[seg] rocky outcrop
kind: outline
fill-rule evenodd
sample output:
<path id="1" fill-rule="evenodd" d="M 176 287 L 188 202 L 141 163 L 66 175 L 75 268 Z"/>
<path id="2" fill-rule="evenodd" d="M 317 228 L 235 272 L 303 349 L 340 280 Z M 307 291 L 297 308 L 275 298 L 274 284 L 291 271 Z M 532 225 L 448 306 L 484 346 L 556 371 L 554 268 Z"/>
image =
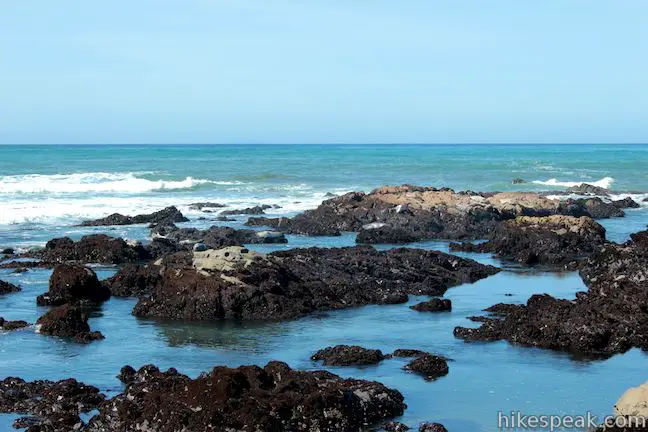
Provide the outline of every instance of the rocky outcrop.
<path id="1" fill-rule="evenodd" d="M 89 421 L 88 432 L 135 431 L 144 428 L 151 432 L 251 430 L 294 432 L 327 431 L 354 432 L 402 414 L 406 406 L 400 393 L 375 382 L 341 378 L 326 371 L 305 372 L 292 370 L 285 363 L 271 362 L 264 367 L 244 366 L 234 369 L 216 366 L 211 372 L 192 379 L 172 369 L 162 373 L 155 366 L 146 366 L 137 371 L 125 367 L 120 375 L 126 383 L 125 391 L 102 404 L 98 415 Z"/>
<path id="2" fill-rule="evenodd" d="M 1 295 L 18 292 L 21 291 L 21 288 L 13 284 L 0 280 L 0 295 Z"/>
<path id="3" fill-rule="evenodd" d="M 95 387 L 86 385 L 73 379 L 68 379 L 54 382 L 46 380 L 27 382 L 20 378 L 10 377 L 0 381 L 0 413 L 27 414 L 31 416 L 20 418 L 13 424 L 17 427 L 29 427 L 28 432 L 67 432 L 81 430 L 84 425 L 80 418 L 80 414 L 89 412 L 99 407 L 106 397 Z"/>
<path id="4" fill-rule="evenodd" d="M 189 208 L 190 210 L 194 210 L 201 211 L 205 209 L 210 209 L 228 207 L 224 204 L 223 204 L 212 202 L 199 202 L 195 203 L 189 204 Z"/>
<path id="5" fill-rule="evenodd" d="M 160 267 L 152 263 L 139 266 L 140 265 L 129 264 L 121 268 L 118 273 L 111 277 L 102 281 L 103 288 L 108 290 L 112 296 L 121 297 L 133 297 L 150 294 L 150 292 L 156 285 L 160 278 Z"/>
<path id="6" fill-rule="evenodd" d="M 267 209 L 274 208 L 270 205 L 259 205 L 253 207 L 241 209 L 226 210 L 221 212 L 220 214 L 225 216 L 230 215 L 257 215 L 264 214 Z"/>
<path id="7" fill-rule="evenodd" d="M 511 181 L 512 184 L 524 184 L 528 183 L 527 181 L 521 178 L 516 178 Z"/>
<path id="8" fill-rule="evenodd" d="M 567 193 L 572 193 L 580 195 L 592 195 L 605 196 L 609 194 L 609 190 L 605 188 L 600 187 L 585 183 L 583 183 L 577 186 L 573 186 L 567 189 Z"/>
<path id="9" fill-rule="evenodd" d="M 423 302 L 417 304 L 410 307 L 412 309 L 421 312 L 439 312 L 448 311 L 448 312 L 452 310 L 452 305 L 451 300 L 438 298 L 433 298 L 433 299 Z"/>
<path id="10" fill-rule="evenodd" d="M 115 213 L 103 218 L 81 222 L 81 226 L 105 226 L 122 225 L 145 224 L 151 224 L 185 222 L 189 221 L 176 207 L 171 206 L 150 214 L 145 214 L 133 216 L 127 216 Z"/>
<path id="11" fill-rule="evenodd" d="M 626 197 L 626 198 L 614 201 L 613 200 L 611 204 L 616 207 L 620 209 L 633 208 L 641 208 L 640 204 L 635 201 L 631 198 L 630 197 Z"/>
<path id="12" fill-rule="evenodd" d="M 8 321 L 6 320 L 2 317 L 0 317 L 0 329 L 4 330 L 5 331 L 11 331 L 24 328 L 30 326 L 28 322 L 20 320 L 12 321 Z"/>
<path id="13" fill-rule="evenodd" d="M 380 430 L 387 432 L 404 432 L 410 430 L 410 428 L 406 425 L 402 423 L 393 421 L 391 421 L 382 425 L 381 429 Z"/>
<path id="14" fill-rule="evenodd" d="M 216 249 L 229 246 L 234 246 L 246 244 L 264 244 L 287 243 L 287 239 L 283 233 L 270 231 L 240 230 L 222 226 L 213 226 L 206 230 L 202 230 L 194 228 L 178 228 L 173 225 L 155 227 L 152 231 L 153 241 L 147 248 L 151 256 L 158 257 L 182 250 L 191 250 L 197 243 L 204 244 L 207 248 Z"/>
<path id="15" fill-rule="evenodd" d="M 568 203 L 550 199 L 539 194 L 519 192 L 495 193 L 455 192 L 450 189 L 404 185 L 376 189 L 369 194 L 354 192 L 324 201 L 317 209 L 307 211 L 292 218 L 250 218 L 246 224 L 253 226 L 269 226 L 288 233 L 312 235 L 338 235 L 343 231 L 359 232 L 358 243 L 400 243 L 435 238 L 458 239 L 475 239 L 486 238 L 499 222 L 521 216 L 545 216 L 558 214 L 580 216 L 589 214 L 583 206 L 575 202 Z"/>
<path id="16" fill-rule="evenodd" d="M 507 340 L 513 343 L 569 352 L 588 357 L 608 357 L 617 353 L 622 353 L 635 346 L 648 351 L 648 312 L 645 307 L 648 300 L 648 231 L 631 235 L 631 240 L 623 245 L 609 244 L 582 263 L 580 274 L 588 288 L 587 292 L 577 293 L 576 300 L 560 300 L 547 295 L 533 295 L 525 305 L 498 305 L 486 310 L 495 312 L 495 316 L 472 318 L 482 324 L 480 328 L 469 328 L 457 327 L 454 332 L 457 337 L 467 340 Z"/>
<path id="17" fill-rule="evenodd" d="M 478 280 L 498 272 L 497 268 L 439 252 L 414 249 L 395 249 L 380 252 L 369 246 L 346 248 L 320 248 L 296 249 L 273 253 L 266 256 L 246 254 L 242 247 L 236 250 L 248 258 L 224 255 L 232 250 L 177 254 L 161 259 L 157 278 L 150 268 L 140 267 L 145 279 L 151 277 L 150 295 L 140 299 L 133 312 L 136 316 L 147 316 L 177 319 L 206 320 L 237 319 L 291 319 L 311 312 L 344 308 L 369 304 L 389 304 L 406 302 L 408 294 L 425 295 L 441 295 L 450 287 Z M 135 278 L 130 269 L 128 278 Z M 213 258 L 213 264 L 207 264 Z"/>
<path id="18" fill-rule="evenodd" d="M 639 386 L 628 389 L 619 399 L 614 406 L 614 416 L 636 416 L 648 418 L 648 381 Z"/>
<path id="19" fill-rule="evenodd" d="M 596 197 L 592 198 L 578 199 L 575 202 L 584 207 L 592 218 L 597 219 L 604 219 L 616 217 L 622 217 L 626 215 L 619 207 L 610 202 L 604 201 L 601 198 Z M 568 202 L 573 202 L 572 200 L 568 200 Z"/>
<path id="20" fill-rule="evenodd" d="M 350 366 L 369 365 L 376 364 L 382 361 L 385 357 L 381 351 L 377 349 L 369 349 L 358 346 L 338 345 L 333 347 L 329 347 L 318 351 L 310 357 L 312 361 L 322 361 L 323 364 L 329 366 Z"/>
<path id="21" fill-rule="evenodd" d="M 61 337 L 68 338 L 80 343 L 87 343 L 105 338 L 100 332 L 92 332 L 88 324 L 88 316 L 81 308 L 67 304 L 54 308 L 38 319 L 39 331 L 42 334 Z"/>
<path id="22" fill-rule="evenodd" d="M 46 263 L 57 263 L 73 261 L 84 264 L 88 263 L 107 264 L 120 264 L 130 262 L 134 262 L 149 258 L 149 253 L 138 243 L 129 244 L 125 240 L 108 236 L 103 234 L 85 236 L 76 242 L 67 237 L 59 238 L 48 241 L 44 249 L 34 255 Z"/>
<path id="23" fill-rule="evenodd" d="M 587 217 L 578 218 L 565 216 L 549 216 L 545 217 L 521 217 L 501 223 L 490 236 L 490 240 L 484 243 L 476 244 L 466 243 L 462 244 L 450 243 L 450 250 L 457 251 L 487 252 L 528 265 L 542 264 L 553 265 L 564 265 L 591 254 L 599 250 L 605 242 L 605 229 L 598 223 Z"/>
<path id="24" fill-rule="evenodd" d="M 110 297 L 110 291 L 100 283 L 95 272 L 90 268 L 75 264 L 58 264 L 53 271 L 49 281 L 49 291 L 46 293 L 37 297 L 37 305 L 44 306 L 61 305 L 67 303 L 73 303 L 82 301 L 101 302 L 108 300 Z"/>
<path id="25" fill-rule="evenodd" d="M 442 424 L 438 423 L 424 423 L 419 426 L 419 432 L 448 432 L 448 431 Z"/>
<path id="26" fill-rule="evenodd" d="M 416 356 L 413 360 L 406 365 L 404 369 L 418 374 L 422 376 L 427 380 L 433 380 L 439 378 L 448 374 L 449 370 L 447 361 L 444 357 L 432 355 L 433 354 L 424 353 L 424 354 Z"/>
<path id="27" fill-rule="evenodd" d="M 0 251 L 0 255 L 8 255 L 6 256 L 12 255 L 16 252 L 15 251 L 13 248 L 4 248 Z"/>

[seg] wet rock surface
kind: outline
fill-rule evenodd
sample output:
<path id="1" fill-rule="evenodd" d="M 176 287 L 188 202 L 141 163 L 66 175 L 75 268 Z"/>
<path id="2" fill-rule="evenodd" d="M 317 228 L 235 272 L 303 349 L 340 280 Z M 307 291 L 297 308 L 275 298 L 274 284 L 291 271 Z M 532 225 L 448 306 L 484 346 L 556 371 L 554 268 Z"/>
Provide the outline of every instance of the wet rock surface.
<path id="1" fill-rule="evenodd" d="M 318 351 L 310 358 L 315 361 L 321 361 L 323 365 L 333 366 L 370 365 L 379 363 L 386 358 L 380 350 L 376 349 L 369 349 L 358 346 L 338 345 L 333 347 L 329 347 Z"/>
<path id="2" fill-rule="evenodd" d="M 640 204 L 635 201 L 631 198 L 630 197 L 626 197 L 626 198 L 614 201 L 612 201 L 612 205 L 613 205 L 618 208 L 622 209 L 631 208 L 641 208 Z"/>
<path id="3" fill-rule="evenodd" d="M 600 187 L 585 183 L 577 186 L 573 186 L 567 189 L 567 192 L 582 195 L 597 195 L 604 196 L 609 194 L 609 190 L 605 188 Z"/>
<path id="4" fill-rule="evenodd" d="M 270 362 L 263 368 L 255 366 L 244 366 L 237 368 L 217 367 L 193 380 L 172 369 L 162 373 L 154 366 L 146 366 L 137 371 L 129 367 L 124 368 L 121 375 L 126 385 L 125 391 L 101 405 L 98 415 L 89 421 L 87 432 L 134 431 L 145 429 L 151 432 L 173 432 L 181 430 L 210 431 L 240 430 L 305 431 L 357 431 L 379 422 L 402 414 L 406 406 L 400 393 L 376 382 L 344 379 L 325 371 L 305 372 L 292 370 L 285 363 Z"/>
<path id="5" fill-rule="evenodd" d="M 193 249 L 194 245 L 200 243 L 211 249 L 216 249 L 229 246 L 235 246 L 245 244 L 265 244 L 288 243 L 284 233 L 270 231 L 242 230 L 220 226 L 213 226 L 205 230 L 193 228 L 179 228 L 173 225 L 155 227 L 152 231 L 154 240 L 148 247 L 150 254 L 155 257 L 163 256 L 177 251 Z"/>
<path id="6" fill-rule="evenodd" d="M 631 240 L 622 245 L 609 244 L 583 262 L 580 273 L 589 291 L 578 293 L 575 300 L 556 299 L 548 295 L 533 295 L 525 305 L 497 305 L 490 309 L 496 314 L 491 317 L 480 317 L 476 320 L 483 324 L 478 328 L 456 327 L 454 336 L 467 340 L 506 340 L 518 344 L 570 352 L 580 356 L 599 358 L 625 352 L 633 347 L 648 350 L 648 311 L 645 306 L 648 302 L 648 231 L 631 235 Z"/>
<path id="7" fill-rule="evenodd" d="M 528 265 L 542 264 L 553 265 L 564 265 L 598 251 L 603 245 L 605 241 L 605 230 L 600 224 L 587 217 L 549 216 L 547 217 L 521 217 L 501 223 L 491 235 L 490 240 L 484 243 L 476 244 L 466 243 L 462 244 L 450 243 L 450 250 L 454 251 L 487 252 Z"/>
<path id="8" fill-rule="evenodd" d="M 410 307 L 412 309 L 421 312 L 448 312 L 452 310 L 452 304 L 450 299 L 433 298 L 431 300 L 419 303 Z"/>
<path id="9" fill-rule="evenodd" d="M 598 197 L 593 198 L 577 199 L 575 202 L 584 207 L 592 218 L 597 219 L 604 219 L 616 217 L 621 217 L 626 216 L 622 209 L 611 202 L 604 201 Z M 574 201 L 568 199 L 568 202 L 573 203 Z"/>
<path id="10" fill-rule="evenodd" d="M 401 248 L 382 252 L 368 246 L 345 248 L 321 248 L 295 249 L 247 259 L 235 260 L 230 268 L 215 264 L 211 267 L 196 263 L 196 253 L 181 253 L 164 258 L 160 263 L 158 277 L 148 268 L 140 266 L 138 270 L 129 269 L 129 279 L 137 279 L 133 272 L 143 271 L 143 276 L 152 286 L 146 288 L 152 293 L 140 299 L 133 312 L 136 316 L 199 320 L 242 319 L 291 319 L 311 312 L 330 310 L 370 304 L 393 304 L 407 301 L 408 294 L 425 295 L 441 295 L 450 287 L 478 280 L 498 272 L 497 268 L 439 252 Z M 214 252 L 206 251 L 200 254 L 213 253 L 217 263 L 222 262 L 223 257 Z"/>
<path id="11" fill-rule="evenodd" d="M 404 367 L 404 369 L 418 374 L 422 376 L 427 380 L 433 380 L 439 378 L 448 374 L 449 370 L 447 361 L 444 357 L 432 355 L 428 353 L 424 353 L 417 356 Z"/>
<path id="12" fill-rule="evenodd" d="M 23 328 L 30 326 L 28 322 L 20 320 L 10 321 L 5 320 L 3 317 L 0 317 L 0 329 L 4 330 L 5 331 L 11 331 Z"/>
<path id="13" fill-rule="evenodd" d="M 260 205 L 252 207 L 242 209 L 224 210 L 219 214 L 225 216 L 232 215 L 255 215 L 264 214 L 267 209 L 274 208 L 270 205 Z"/>
<path id="14" fill-rule="evenodd" d="M 0 280 L 0 295 L 1 295 L 18 292 L 22 290 L 21 289 L 20 287 L 5 281 Z"/>
<path id="15" fill-rule="evenodd" d="M 27 414 L 31 417 L 24 417 L 17 420 L 14 425 L 22 427 L 29 427 L 28 432 L 68 432 L 83 429 L 83 423 L 79 415 L 97 409 L 106 397 L 96 388 L 86 385 L 73 379 L 69 379 L 58 381 L 39 381 L 27 382 L 20 378 L 10 377 L 0 381 L 0 412 L 5 413 Z"/>
<path id="16" fill-rule="evenodd" d="M 90 268 L 75 264 L 57 264 L 53 271 L 49 281 L 49 291 L 46 293 L 37 297 L 37 305 L 44 306 L 61 305 L 67 303 L 73 303 L 83 301 L 87 301 L 99 303 L 110 299 L 110 291 L 100 283 L 95 272 Z"/>
<path id="17" fill-rule="evenodd" d="M 130 262 L 135 262 L 149 258 L 149 253 L 138 243 L 129 244 L 125 240 L 108 236 L 103 234 L 83 236 L 79 241 L 74 241 L 67 237 L 59 238 L 48 241 L 44 249 L 31 255 L 42 260 L 41 266 L 46 266 L 50 263 L 70 262 L 108 264 L 120 264 Z"/>
<path id="18" fill-rule="evenodd" d="M 206 209 L 222 208 L 227 207 L 227 205 L 213 202 L 199 202 L 195 203 L 189 204 L 189 209 L 193 210 L 197 210 L 200 211 Z"/>
<path id="19" fill-rule="evenodd" d="M 94 332 L 89 329 L 87 313 L 79 307 L 66 304 L 53 308 L 37 320 L 37 325 L 41 326 L 38 331 L 42 334 L 53 336 L 57 336 L 70 339 L 80 343 L 87 343 L 105 338 L 100 332 Z"/>
<path id="20" fill-rule="evenodd" d="M 419 426 L 419 432 L 448 432 L 448 431 L 442 424 L 438 423 L 424 423 Z"/>
<path id="21" fill-rule="evenodd" d="M 115 213 L 103 218 L 81 222 L 81 226 L 102 226 L 125 225 L 155 223 L 166 223 L 185 222 L 189 221 L 176 207 L 170 206 L 154 213 L 132 216 L 127 216 Z"/>
<path id="22" fill-rule="evenodd" d="M 310 235 L 339 235 L 343 231 L 359 232 L 358 242 L 367 243 L 400 243 L 434 238 L 457 239 L 484 239 L 502 221 L 512 219 L 518 216 L 546 216 L 559 214 L 577 216 L 590 215 L 585 207 L 575 202 L 568 203 L 550 199 L 539 194 L 518 192 L 496 193 L 457 192 L 447 188 L 438 189 L 430 187 L 404 185 L 400 186 L 389 186 L 374 190 L 369 194 L 354 192 L 324 201 L 317 209 L 307 211 L 292 218 L 250 218 L 246 224 L 253 226 L 268 226 L 290 233 Z"/>

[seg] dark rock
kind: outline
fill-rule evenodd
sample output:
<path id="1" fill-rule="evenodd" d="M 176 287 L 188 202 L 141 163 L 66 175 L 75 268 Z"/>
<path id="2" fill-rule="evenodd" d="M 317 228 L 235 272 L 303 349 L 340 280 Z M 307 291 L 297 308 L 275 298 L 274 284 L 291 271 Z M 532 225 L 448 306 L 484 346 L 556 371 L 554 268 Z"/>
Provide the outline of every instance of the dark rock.
<path id="1" fill-rule="evenodd" d="M 630 197 L 626 197 L 626 198 L 620 200 L 612 201 L 612 205 L 620 209 L 633 208 L 638 208 L 642 207 L 635 201 L 631 198 Z"/>
<path id="2" fill-rule="evenodd" d="M 244 229 L 238 230 L 230 227 L 218 226 L 213 226 L 206 230 L 201 230 L 194 228 L 181 228 L 165 226 L 166 227 L 156 227 L 151 234 L 156 238 L 147 248 L 150 254 L 155 257 L 163 256 L 175 252 L 183 250 L 191 250 L 195 244 L 201 243 L 211 249 L 216 249 L 229 246 L 233 246 L 245 244 L 265 244 L 288 243 L 284 234 L 277 232 L 272 234 L 268 231 L 260 231 Z M 160 242 L 153 245 L 155 241 Z M 164 243 L 164 247 L 160 246 Z"/>
<path id="3" fill-rule="evenodd" d="M 120 271 L 113 276 L 103 281 L 102 285 L 109 290 L 112 295 L 118 297 L 129 297 L 150 294 L 151 290 L 156 286 L 161 277 L 160 275 L 161 267 L 151 264 L 140 266 L 130 264 L 121 268 Z"/>
<path id="4" fill-rule="evenodd" d="M 53 271 L 49 281 L 49 291 L 37 297 L 37 305 L 42 306 L 61 305 L 67 303 L 72 303 L 80 301 L 101 302 L 108 300 L 111 292 L 100 283 L 95 273 L 92 269 L 76 264 L 58 264 Z"/>
<path id="5" fill-rule="evenodd" d="M 120 271 L 113 279 L 122 278 L 139 291 L 151 291 L 150 296 L 141 298 L 133 311 L 135 315 L 179 319 L 205 320 L 236 319 L 290 319 L 312 312 L 330 310 L 370 304 L 391 304 L 407 302 L 408 294 L 423 295 L 443 295 L 449 287 L 475 281 L 499 272 L 497 268 L 439 252 L 403 248 L 380 252 L 367 245 L 349 248 L 320 248 L 296 249 L 272 253 L 264 257 L 258 255 L 234 257 L 206 258 L 214 268 L 194 267 L 198 265 L 190 253 L 181 253 L 164 258 L 160 264 L 157 278 L 149 266 Z M 144 273 L 140 279 L 135 275 L 139 272 Z"/>
<path id="6" fill-rule="evenodd" d="M 252 226 L 269 226 L 288 233 L 311 235 L 339 235 L 343 231 L 360 232 L 357 242 L 374 243 L 401 243 L 435 238 L 458 239 L 484 239 L 502 221 L 521 216 L 544 216 L 562 214 L 577 216 L 588 215 L 587 210 L 578 204 L 564 204 L 557 200 L 552 200 L 538 194 L 517 192 L 487 194 L 470 192 L 455 192 L 450 189 L 404 185 L 377 189 L 369 194 L 354 192 L 324 201 L 317 209 L 307 211 L 292 218 L 250 218 L 245 224 Z M 365 226 L 374 227 L 368 230 Z"/>
<path id="7" fill-rule="evenodd" d="M 523 184 L 528 183 L 527 181 L 521 178 L 516 178 L 512 180 L 512 184 Z"/>
<path id="8" fill-rule="evenodd" d="M 401 394 L 376 382 L 348 379 L 344 379 L 325 371 L 303 372 L 290 369 L 285 363 L 270 362 L 263 368 L 255 366 L 243 366 L 236 369 L 217 367 L 193 380 L 173 370 L 161 372 L 153 366 L 145 366 L 136 373 L 128 372 L 125 392 L 109 400 L 100 407 L 99 414 L 90 420 L 87 432 L 134 431 L 145 425 L 152 432 L 249 430 L 286 432 L 331 431 L 349 432 L 363 430 L 384 420 L 401 415 L 406 407 Z"/>
<path id="9" fill-rule="evenodd" d="M 15 330 L 23 328 L 30 326 L 28 322 L 20 320 L 18 321 L 8 321 L 6 320 L 2 317 L 0 317 L 0 327 L 2 330 L 9 331 Z"/>
<path id="10" fill-rule="evenodd" d="M 28 270 L 28 269 L 24 267 L 18 267 L 12 272 L 16 274 L 21 274 L 29 271 Z"/>
<path id="11" fill-rule="evenodd" d="M 176 207 L 170 206 L 154 213 L 132 216 L 126 216 L 116 213 L 100 219 L 81 222 L 81 226 L 100 226 L 123 225 L 141 224 L 150 223 L 181 222 L 185 222 L 189 221 Z"/>
<path id="12" fill-rule="evenodd" d="M 219 208 L 227 207 L 226 205 L 218 203 L 212 202 L 196 202 L 198 203 L 193 203 L 189 205 L 189 209 L 193 210 L 197 210 L 200 211 L 206 208 L 208 209 Z"/>
<path id="13" fill-rule="evenodd" d="M 236 219 L 227 217 L 228 216 L 218 216 L 216 219 L 217 221 L 226 222 L 236 221 Z"/>
<path id="14" fill-rule="evenodd" d="M 583 183 L 580 185 L 571 187 L 567 189 L 567 192 L 582 195 L 596 195 L 605 196 L 609 194 L 609 190 L 605 188 L 600 187 L 585 183 Z"/>
<path id="15" fill-rule="evenodd" d="M 105 338 L 100 332 L 91 332 L 88 323 L 88 318 L 81 308 L 65 304 L 65 305 L 54 308 L 38 319 L 37 323 L 40 327 L 39 332 L 46 335 L 56 336 L 73 339 L 75 341 L 81 343 L 87 343 Z"/>
<path id="16" fill-rule="evenodd" d="M 427 380 L 432 380 L 447 375 L 449 371 L 447 360 L 443 357 L 429 354 L 425 354 L 417 357 L 405 366 L 404 369 L 414 372 L 423 376 Z"/>
<path id="17" fill-rule="evenodd" d="M 501 257 L 514 260 L 526 265 L 544 264 L 549 265 L 566 265 L 573 261 L 589 255 L 599 250 L 605 242 L 605 229 L 598 223 L 587 217 L 578 218 L 566 216 L 550 216 L 546 217 L 521 217 L 501 223 L 491 235 L 491 239 L 485 243 L 475 244 L 458 244 L 454 243 L 450 245 L 450 250 L 475 251 L 493 253 Z"/>
<path id="18" fill-rule="evenodd" d="M 438 423 L 422 423 L 419 428 L 419 432 L 448 432 L 448 431 L 442 424 Z"/>
<path id="19" fill-rule="evenodd" d="M 389 356 L 394 357 L 402 358 L 413 357 L 418 357 L 429 354 L 429 353 L 420 350 L 414 349 L 397 349 Z"/>
<path id="20" fill-rule="evenodd" d="M 30 414 L 32 416 L 19 419 L 13 424 L 17 427 L 29 427 L 28 432 L 68 432 L 78 430 L 84 425 L 80 417 L 80 413 L 87 413 L 99 407 L 106 397 L 96 388 L 86 385 L 73 379 L 69 379 L 58 381 L 39 381 L 27 382 L 20 378 L 10 377 L 0 381 L 0 413 Z"/>
<path id="21" fill-rule="evenodd" d="M 452 307 L 451 300 L 447 299 L 434 298 L 428 301 L 422 302 L 410 307 L 412 309 L 421 312 L 434 312 L 451 311 Z"/>
<path id="22" fill-rule="evenodd" d="M 260 206 L 256 206 L 249 208 L 240 209 L 226 210 L 221 212 L 220 215 L 226 216 L 229 215 L 257 215 L 264 214 L 267 209 L 273 208 L 273 206 L 267 205 L 262 205 Z"/>
<path id="23" fill-rule="evenodd" d="M 580 199 L 576 201 L 583 205 L 587 210 L 592 218 L 597 219 L 602 219 L 616 217 L 622 217 L 626 214 L 619 208 L 613 204 L 608 202 L 603 201 L 601 198 L 596 197 L 592 198 Z"/>
<path id="24" fill-rule="evenodd" d="M 608 244 L 582 264 L 580 274 L 588 289 L 588 293 L 578 293 L 575 300 L 560 300 L 547 295 L 533 295 L 525 305 L 498 305 L 488 310 L 496 312 L 496 318 L 482 317 L 482 326 L 474 329 L 459 327 L 455 328 L 455 336 L 467 340 L 507 340 L 513 343 L 569 352 L 582 357 L 603 358 L 626 351 L 635 346 L 648 351 L 648 311 L 645 306 L 648 302 L 648 291 L 645 284 L 648 279 L 648 231 L 631 235 L 632 240 L 623 245 Z"/>
<path id="25" fill-rule="evenodd" d="M 83 263 L 118 264 L 137 261 L 149 258 L 148 253 L 140 244 L 130 245 L 121 238 L 116 238 L 101 234 L 85 236 L 76 242 L 67 237 L 59 238 L 48 241 L 45 248 L 36 255 L 44 261 L 54 263 L 72 261 Z"/>
<path id="26" fill-rule="evenodd" d="M 0 280 L 0 295 L 22 291 L 20 287 L 4 281 Z"/>
<path id="27" fill-rule="evenodd" d="M 382 425 L 382 430 L 386 431 L 387 432 L 404 432 L 409 430 L 410 428 L 406 425 L 402 423 L 398 422 L 391 421 Z"/>
<path id="28" fill-rule="evenodd" d="M 386 358 L 381 351 L 377 349 L 368 349 L 358 346 L 338 345 L 333 347 L 329 347 L 318 351 L 311 357 L 311 360 L 318 361 L 322 361 L 324 365 L 333 366 L 346 366 L 369 365 L 376 364 Z"/>
<path id="29" fill-rule="evenodd" d="M 393 227 L 379 223 L 379 226 L 366 228 L 364 227 L 360 230 L 356 238 L 356 243 L 373 244 L 403 244 L 418 241 L 421 237 L 404 228 L 400 227 Z"/>
<path id="30" fill-rule="evenodd" d="M 0 254 L 7 255 L 13 255 L 15 252 L 16 251 L 12 248 L 5 248 L 0 251 Z"/>

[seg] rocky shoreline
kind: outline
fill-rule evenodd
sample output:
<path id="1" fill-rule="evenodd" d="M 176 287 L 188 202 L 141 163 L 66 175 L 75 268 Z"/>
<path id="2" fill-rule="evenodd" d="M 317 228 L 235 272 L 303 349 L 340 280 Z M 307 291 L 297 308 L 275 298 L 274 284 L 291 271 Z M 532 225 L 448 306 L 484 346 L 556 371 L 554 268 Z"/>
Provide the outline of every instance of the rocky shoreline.
<path id="1" fill-rule="evenodd" d="M 465 341 L 506 340 L 515 344 L 567 352 L 584 358 L 606 358 L 635 347 L 648 351 L 648 231 L 638 232 L 625 244 L 607 242 L 605 229 L 594 219 L 624 216 L 624 209 L 640 205 L 629 198 L 612 202 L 601 190 L 585 187 L 572 191 L 586 197 L 554 200 L 541 193 L 456 192 L 450 189 L 404 185 L 379 188 L 369 193 L 355 192 L 328 199 L 317 208 L 290 218 L 250 217 L 247 230 L 215 225 L 205 229 L 177 226 L 189 220 L 174 206 L 147 215 L 127 216 L 117 214 L 81 224 L 90 227 L 151 223 L 151 241 L 146 244 L 100 234 L 88 235 L 77 241 L 64 237 L 50 240 L 42 250 L 18 254 L 7 248 L 9 260 L 0 264 L 1 268 L 53 267 L 48 291 L 36 297 L 37 305 L 52 308 L 36 321 L 37 332 L 81 343 L 100 343 L 104 336 L 89 327 L 88 314 L 112 296 L 138 298 L 132 315 L 146 318 L 200 321 L 264 321 L 291 320 L 312 313 L 370 305 L 402 304 L 413 294 L 432 297 L 411 307 L 417 312 L 451 312 L 453 303 L 442 297 L 449 288 L 475 282 L 498 273 L 501 269 L 447 253 L 403 247 L 379 251 L 372 244 L 403 244 L 432 239 L 460 240 L 449 245 L 451 251 L 486 253 L 527 266 L 541 265 L 552 270 L 578 270 L 588 289 L 569 301 L 538 293 L 523 304 L 498 304 L 486 309 L 487 315 L 470 318 L 480 327 L 455 327 L 454 336 Z M 171 369 L 164 372 L 150 365 L 137 370 L 125 366 L 120 375 L 125 391 L 110 399 L 97 389 L 72 380 L 26 382 L 18 378 L 6 378 L 0 387 L 0 411 L 28 414 L 15 423 L 32 431 L 176 431 L 181 426 L 194 430 L 358 431 L 370 425 L 388 430 L 405 430 L 406 425 L 387 421 L 401 415 L 406 407 L 402 394 L 377 382 L 346 379 L 325 371 L 295 371 L 282 362 L 270 362 L 266 366 L 218 367 L 194 380 Z M 404 369 L 431 381 L 449 374 L 447 359 L 427 352 L 402 349 L 389 354 L 359 346 L 337 345 L 316 351 L 310 359 L 328 366 L 371 366 L 392 358 L 409 358 Z M 264 254 L 253 251 L 250 245 L 289 243 L 288 235 L 335 236 L 355 231 L 357 246 L 340 248 L 297 248 Z M 219 203 L 194 203 L 194 210 L 230 215 L 262 215 L 270 205 L 224 211 Z M 88 264 L 119 265 L 115 275 L 101 282 Z M 1 331 L 12 331 L 31 326 L 28 322 L 0 320 Z M 20 287 L 0 280 L 0 296 L 20 291 Z M 422 431 L 445 431 L 439 423 L 420 425 Z M 99 410 L 87 424 L 79 414 Z"/>

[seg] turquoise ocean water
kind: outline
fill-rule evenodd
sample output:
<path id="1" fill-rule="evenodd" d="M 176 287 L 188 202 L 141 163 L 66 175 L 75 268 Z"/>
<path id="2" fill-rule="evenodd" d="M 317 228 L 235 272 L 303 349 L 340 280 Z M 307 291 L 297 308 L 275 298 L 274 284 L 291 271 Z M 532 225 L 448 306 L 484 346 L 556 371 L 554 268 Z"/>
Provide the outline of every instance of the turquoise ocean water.
<path id="1" fill-rule="evenodd" d="M 130 315 L 135 300 L 111 299 L 91 318 L 91 327 L 103 332 L 107 340 L 85 346 L 35 334 L 33 329 L 0 334 L 0 378 L 17 375 L 27 379 L 75 377 L 111 393 L 121 390 L 116 376 L 121 366 L 153 363 L 195 375 L 216 365 L 262 364 L 274 358 L 304 369 L 320 368 L 308 359 L 316 349 L 340 343 L 354 343 L 388 352 L 398 347 L 425 349 L 451 357 L 449 376 L 430 383 L 402 371 L 400 360 L 391 360 L 375 367 L 330 369 L 342 375 L 378 380 L 403 392 L 409 407 L 401 420 L 413 426 L 427 420 L 444 422 L 450 431 L 496 431 L 498 412 L 522 411 L 529 414 L 609 414 L 615 401 L 625 389 L 648 380 L 648 358 L 637 349 L 604 361 L 581 361 L 564 354 L 512 346 L 505 342 L 467 344 L 451 336 L 456 325 L 472 325 L 465 318 L 497 302 L 524 302 L 533 293 L 548 293 L 569 299 L 585 288 L 577 274 L 523 271 L 482 254 L 463 255 L 506 268 L 504 272 L 474 284 L 453 288 L 447 293 L 455 308 L 451 314 L 419 314 L 404 305 L 366 307 L 312 316 L 289 322 L 264 324 L 242 323 L 204 324 L 139 320 Z M 277 203 L 276 215 L 290 215 L 318 205 L 328 193 L 338 194 L 354 190 L 368 191 L 381 185 L 409 183 L 483 191 L 504 190 L 561 190 L 584 181 L 608 187 L 619 197 L 630 195 L 639 201 L 648 196 L 648 146 L 593 145 L 565 146 L 552 145 L 354 146 L 240 146 L 136 146 L 0 146 L 0 247 L 28 248 L 42 245 L 51 238 L 64 235 L 78 238 L 87 233 L 100 232 L 146 241 L 148 233 L 145 226 L 85 228 L 74 227 L 79 221 L 112 213 L 137 214 L 176 204 L 192 220 L 188 226 L 208 226 L 216 222 L 197 218 L 214 216 L 188 210 L 188 203 L 213 200 L 235 207 Z M 0 297 L 0 317 L 34 321 L 45 311 L 35 305 L 35 297 L 46 290 L 49 271 L 36 270 L 21 274 L 0 271 L 0 278 L 24 286 L 21 293 Z M 604 221 L 610 240 L 621 241 L 648 225 L 648 202 L 641 209 L 628 210 L 626 218 Z M 289 237 L 289 245 L 256 246 L 264 252 L 288 247 L 353 245 L 352 233 L 335 238 Z M 446 242 L 423 242 L 411 246 L 447 251 Z M 9 429 L 12 416 L 0 416 L 0 430 Z M 113 268 L 97 268 L 102 278 L 114 273 Z M 528 183 L 513 186 L 512 178 L 524 178 Z M 240 227 L 246 216 L 227 224 Z"/>

